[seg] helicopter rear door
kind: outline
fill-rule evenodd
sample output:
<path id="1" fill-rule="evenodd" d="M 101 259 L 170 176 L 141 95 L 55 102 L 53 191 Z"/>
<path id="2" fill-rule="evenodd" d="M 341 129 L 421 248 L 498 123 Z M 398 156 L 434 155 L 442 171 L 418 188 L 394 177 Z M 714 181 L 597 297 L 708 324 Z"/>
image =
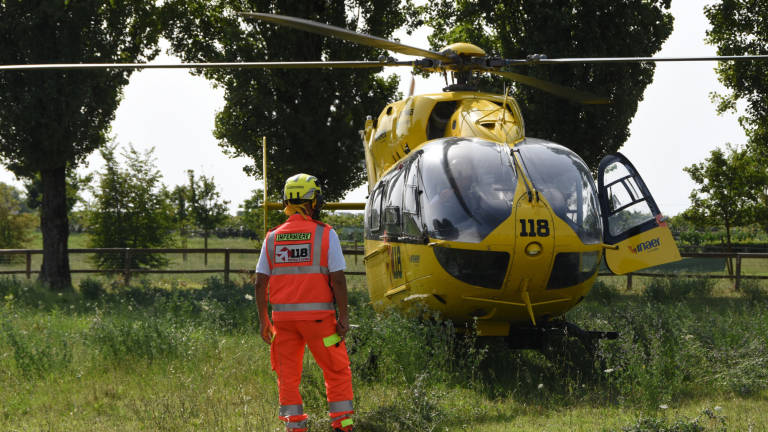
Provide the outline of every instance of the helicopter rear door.
<path id="1" fill-rule="evenodd" d="M 603 226 L 603 242 L 617 247 L 606 249 L 605 261 L 609 270 L 615 274 L 624 274 L 654 266 L 681 260 L 675 241 L 654 200 L 634 166 L 621 153 L 602 158 L 598 172 L 598 190 Z"/>

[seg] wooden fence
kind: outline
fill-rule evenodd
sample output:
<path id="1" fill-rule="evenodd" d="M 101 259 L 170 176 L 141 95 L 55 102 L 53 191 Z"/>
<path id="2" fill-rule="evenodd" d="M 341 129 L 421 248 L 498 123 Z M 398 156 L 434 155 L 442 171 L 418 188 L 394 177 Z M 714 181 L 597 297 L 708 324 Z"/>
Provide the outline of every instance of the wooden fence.
<path id="1" fill-rule="evenodd" d="M 113 270 L 89 269 L 71 269 L 70 273 L 117 273 L 122 274 L 125 280 L 129 281 L 133 274 L 180 274 L 223 273 L 224 282 L 228 284 L 231 274 L 243 274 L 252 273 L 255 269 L 256 260 L 253 261 L 253 266 L 247 269 L 237 268 L 231 268 L 231 254 L 259 254 L 261 249 L 203 248 L 138 248 L 134 249 L 128 248 L 84 248 L 82 249 L 68 249 L 69 254 L 123 254 L 123 269 Z M 150 253 L 177 254 L 224 254 L 224 268 L 188 269 L 163 269 L 131 268 L 132 256 L 139 254 L 147 254 Z M 9 255 L 25 255 L 25 270 L 0 270 L 0 275 L 24 274 L 28 280 L 34 275 L 41 271 L 32 269 L 32 256 L 43 253 L 43 249 L 0 249 L 0 256 Z M 362 255 L 364 250 L 355 248 L 342 250 L 345 255 Z M 364 275 L 364 272 L 344 272 L 348 275 Z"/>
<path id="2" fill-rule="evenodd" d="M 746 275 L 742 274 L 742 261 L 745 259 L 768 259 L 768 253 L 681 253 L 682 258 L 735 259 L 735 269 L 733 275 L 727 274 L 723 275 L 695 273 L 685 273 L 639 272 L 631 273 L 624 275 L 615 275 L 611 273 L 605 273 L 601 272 L 599 276 L 606 276 L 627 277 L 627 290 L 632 289 L 632 281 L 634 276 L 653 277 L 678 277 L 695 278 L 718 279 L 730 279 L 734 280 L 734 288 L 739 291 L 741 281 L 747 279 L 768 279 L 768 276 L 758 275 Z M 768 273 L 768 263 L 765 268 L 765 272 Z"/>
<path id="3" fill-rule="evenodd" d="M 229 282 L 231 274 L 246 274 L 254 271 L 255 266 L 245 269 L 231 267 L 230 258 L 232 254 L 260 254 L 260 249 L 200 248 L 133 249 L 127 248 L 94 248 L 90 249 L 70 249 L 69 254 L 85 254 L 118 253 L 122 254 L 125 265 L 122 269 L 109 271 L 97 269 L 72 269 L 70 273 L 122 273 L 125 279 L 129 281 L 133 274 L 171 274 L 222 273 L 225 283 Z M 224 268 L 188 269 L 144 269 L 130 268 L 132 255 L 144 253 L 187 254 L 200 254 L 204 253 L 224 255 Z M 631 289 L 633 276 L 654 277 L 676 277 L 722 279 L 734 279 L 734 287 L 738 290 L 742 280 L 749 279 L 768 279 L 768 276 L 742 274 L 742 261 L 746 259 L 768 259 L 768 253 L 680 253 L 683 258 L 735 259 L 735 270 L 733 275 L 724 275 L 695 273 L 679 273 L 637 272 L 619 276 L 627 278 L 627 289 Z M 0 275 L 24 274 L 29 279 L 40 270 L 32 270 L 32 256 L 44 252 L 40 249 L 0 249 L 0 256 L 9 255 L 24 255 L 26 265 L 24 270 L 0 270 Z M 356 248 L 343 250 L 344 255 L 363 255 L 363 250 Z M 365 272 L 357 272 L 349 271 L 347 275 L 365 275 Z M 618 276 L 610 273 L 601 272 L 599 276 Z M 768 273 L 768 263 L 765 271 Z"/>

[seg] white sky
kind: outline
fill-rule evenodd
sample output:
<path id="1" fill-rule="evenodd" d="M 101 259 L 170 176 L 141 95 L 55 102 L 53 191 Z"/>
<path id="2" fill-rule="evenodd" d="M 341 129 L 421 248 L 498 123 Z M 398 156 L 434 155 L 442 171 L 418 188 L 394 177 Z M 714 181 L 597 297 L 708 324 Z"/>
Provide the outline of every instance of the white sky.
<path id="1" fill-rule="evenodd" d="M 244 158 L 231 159 L 224 155 L 212 135 L 215 113 L 223 107 L 223 91 L 212 87 L 205 79 L 191 76 L 184 70 L 148 70 L 133 74 L 112 126 L 117 142 L 126 147 L 130 143 L 139 150 L 154 147 L 158 166 L 164 177 L 164 183 L 170 187 L 186 182 L 186 170 L 213 177 L 225 200 L 229 200 L 232 213 L 260 185 L 241 170 L 249 161 Z M 658 63 L 653 83 L 646 89 L 645 96 L 630 127 L 631 137 L 620 151 L 632 161 L 648 185 L 663 213 L 671 215 L 681 212 L 689 205 L 688 196 L 694 184 L 681 168 L 703 161 L 711 150 L 726 143 L 741 144 L 747 140 L 734 115 L 717 116 L 708 93 L 725 90 L 717 81 L 713 62 Z M 715 49 L 702 41 L 709 26 L 702 9 L 710 0 L 679 0 L 672 3 L 672 12 L 675 18 L 674 31 L 657 56 L 692 56 L 715 55 Z M 428 80 L 417 77 L 416 93 L 439 92 L 444 84 L 442 78 L 435 76 Z M 409 37 L 404 34 L 397 35 L 404 44 L 427 47 L 426 30 L 422 30 Z M 406 95 L 411 73 L 405 68 L 386 68 L 385 73 L 401 73 L 400 90 Z M 88 158 L 89 166 L 81 168 L 82 172 L 99 170 L 103 162 L 97 152 Z M 359 202 L 365 199 L 366 191 L 364 187 L 348 193 L 346 200 Z M 10 173 L 0 168 L 0 181 L 21 185 Z M 179 61 L 161 55 L 155 62 Z M 359 119 L 361 129 L 365 119 Z M 400 59 L 408 56 L 394 55 Z"/>

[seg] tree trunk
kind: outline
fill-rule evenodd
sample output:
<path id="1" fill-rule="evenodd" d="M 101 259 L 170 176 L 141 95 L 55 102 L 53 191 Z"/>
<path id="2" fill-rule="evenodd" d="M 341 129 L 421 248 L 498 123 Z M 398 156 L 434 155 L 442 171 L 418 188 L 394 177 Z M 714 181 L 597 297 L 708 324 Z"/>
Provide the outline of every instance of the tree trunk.
<path id="1" fill-rule="evenodd" d="M 41 229 L 43 241 L 43 258 L 39 280 L 49 285 L 51 289 L 58 291 L 70 290 L 72 286 L 68 256 L 68 236 L 69 232 L 66 196 L 66 190 L 65 167 L 40 172 L 43 188 L 41 208 Z"/>

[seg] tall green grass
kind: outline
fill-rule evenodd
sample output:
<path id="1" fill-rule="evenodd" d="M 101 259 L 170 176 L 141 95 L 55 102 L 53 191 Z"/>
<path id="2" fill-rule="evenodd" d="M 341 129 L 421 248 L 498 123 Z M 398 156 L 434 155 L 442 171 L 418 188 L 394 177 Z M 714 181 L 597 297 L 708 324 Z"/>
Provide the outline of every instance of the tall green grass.
<path id="1" fill-rule="evenodd" d="M 434 315 L 426 319 L 417 314 L 374 314 L 361 281 L 351 281 L 350 306 L 353 328 L 348 337 L 357 406 L 356 423 L 359 431 L 562 430 L 721 430 L 724 424 L 735 430 L 747 424 L 768 425 L 765 408 L 735 419 L 713 408 L 731 401 L 768 408 L 764 402 L 768 393 L 768 302 L 761 296 L 713 296 L 711 289 L 673 278 L 628 294 L 600 281 L 590 297 L 568 314 L 568 319 L 587 329 L 619 331 L 619 340 L 599 342 L 594 357 L 575 339 L 553 339 L 544 351 L 510 350 L 504 340 L 475 338 L 471 329 L 460 329 Z M 0 430 L 278 430 L 276 382 L 269 366 L 268 346 L 259 339 L 257 312 L 250 285 L 211 278 L 195 289 L 139 281 L 128 287 L 92 279 L 81 283 L 76 292 L 57 294 L 25 281 L 0 278 Z M 301 387 L 312 430 L 329 430 L 322 372 L 307 356 Z M 608 410 L 612 415 L 595 417 L 595 410 Z"/>

